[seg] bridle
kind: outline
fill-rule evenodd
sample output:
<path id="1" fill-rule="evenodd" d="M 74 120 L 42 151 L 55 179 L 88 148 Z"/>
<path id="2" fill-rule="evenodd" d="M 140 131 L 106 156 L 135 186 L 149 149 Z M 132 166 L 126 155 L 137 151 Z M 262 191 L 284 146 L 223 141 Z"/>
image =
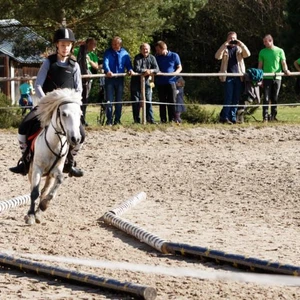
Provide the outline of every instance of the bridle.
<path id="1" fill-rule="evenodd" d="M 62 139 L 62 136 L 66 136 L 66 132 L 63 126 L 60 115 L 60 107 L 65 104 L 74 103 L 70 101 L 63 101 L 63 102 L 59 104 L 56 110 L 56 123 L 59 124 L 59 128 L 55 127 L 55 126 L 52 121 L 52 118 L 50 124 L 54 130 L 56 135 L 58 136 L 60 144 L 60 149 L 59 153 L 56 153 L 51 147 L 47 139 L 47 133 L 49 126 L 45 127 L 44 135 L 44 139 L 46 144 L 48 148 L 56 158 L 49 170 L 48 173 L 52 170 L 59 160 L 60 159 L 66 155 L 67 155 L 68 151 L 68 148 L 65 153 L 62 153 L 63 149 L 67 142 L 67 138 L 64 142 Z"/>

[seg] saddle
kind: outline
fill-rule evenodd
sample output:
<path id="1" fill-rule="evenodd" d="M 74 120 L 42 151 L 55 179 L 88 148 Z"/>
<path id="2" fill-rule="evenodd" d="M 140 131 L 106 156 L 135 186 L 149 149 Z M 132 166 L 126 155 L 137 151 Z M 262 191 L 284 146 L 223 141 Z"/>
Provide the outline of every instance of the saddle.
<path id="1" fill-rule="evenodd" d="M 30 153 L 33 154 L 34 152 L 34 148 L 35 144 L 34 142 L 37 137 L 41 131 L 42 130 L 40 127 L 40 129 L 31 135 L 27 138 L 27 143 L 29 150 L 30 148 Z"/>
<path id="2" fill-rule="evenodd" d="M 27 138 L 27 147 L 23 155 L 21 160 L 24 162 L 25 171 L 24 169 L 25 176 L 29 171 L 30 163 L 32 162 L 34 154 L 34 148 L 35 144 L 34 142 L 37 137 L 41 131 L 42 130 L 40 127 L 40 129 L 28 137 Z"/>

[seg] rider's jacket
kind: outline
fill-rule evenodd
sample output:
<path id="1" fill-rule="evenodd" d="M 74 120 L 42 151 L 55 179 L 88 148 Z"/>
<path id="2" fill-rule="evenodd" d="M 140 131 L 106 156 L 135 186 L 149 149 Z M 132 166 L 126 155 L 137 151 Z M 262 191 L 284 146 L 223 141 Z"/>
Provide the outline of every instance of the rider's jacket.
<path id="1" fill-rule="evenodd" d="M 50 67 L 45 81 L 43 85 L 43 90 L 45 94 L 59 88 L 74 88 L 74 81 L 75 65 L 75 61 L 71 58 L 68 59 L 68 64 L 64 66 L 59 64 L 57 61 L 57 54 L 53 54 L 48 57 L 48 58 L 50 62 Z"/>

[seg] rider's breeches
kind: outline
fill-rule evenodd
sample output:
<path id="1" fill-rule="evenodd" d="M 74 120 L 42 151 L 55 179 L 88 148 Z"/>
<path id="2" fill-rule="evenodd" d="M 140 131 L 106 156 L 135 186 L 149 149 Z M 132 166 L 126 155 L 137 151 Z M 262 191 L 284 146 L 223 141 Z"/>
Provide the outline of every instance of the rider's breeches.
<path id="1" fill-rule="evenodd" d="M 37 107 L 35 107 L 28 113 L 22 121 L 19 127 L 18 132 L 19 134 L 24 135 L 28 138 L 30 136 L 37 132 L 40 128 L 40 123 L 37 117 Z"/>
<path id="2" fill-rule="evenodd" d="M 18 138 L 19 144 L 22 154 L 24 154 L 27 148 L 26 135 L 24 135 L 18 134 Z"/>

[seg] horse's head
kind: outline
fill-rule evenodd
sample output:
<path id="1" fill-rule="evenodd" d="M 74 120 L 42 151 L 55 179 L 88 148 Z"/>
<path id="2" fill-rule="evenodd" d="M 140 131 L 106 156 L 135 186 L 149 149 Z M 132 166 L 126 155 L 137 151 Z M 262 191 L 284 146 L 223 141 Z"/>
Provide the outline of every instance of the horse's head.
<path id="1" fill-rule="evenodd" d="M 80 106 L 82 105 L 81 98 L 81 94 L 71 89 L 58 89 L 46 94 L 40 101 L 38 108 L 38 116 L 41 123 L 41 127 L 47 127 L 51 122 L 57 133 L 62 133 L 66 135 L 69 144 L 73 146 L 79 143 L 81 139 L 80 129 L 80 125 L 82 112 Z"/>
<path id="2" fill-rule="evenodd" d="M 65 133 L 69 144 L 73 146 L 74 146 L 80 143 L 81 139 L 80 129 L 81 119 L 82 112 L 79 104 L 74 102 L 64 102 L 58 107 L 57 114 L 57 119 L 59 123 L 58 125 L 60 126 L 62 131 Z"/>

